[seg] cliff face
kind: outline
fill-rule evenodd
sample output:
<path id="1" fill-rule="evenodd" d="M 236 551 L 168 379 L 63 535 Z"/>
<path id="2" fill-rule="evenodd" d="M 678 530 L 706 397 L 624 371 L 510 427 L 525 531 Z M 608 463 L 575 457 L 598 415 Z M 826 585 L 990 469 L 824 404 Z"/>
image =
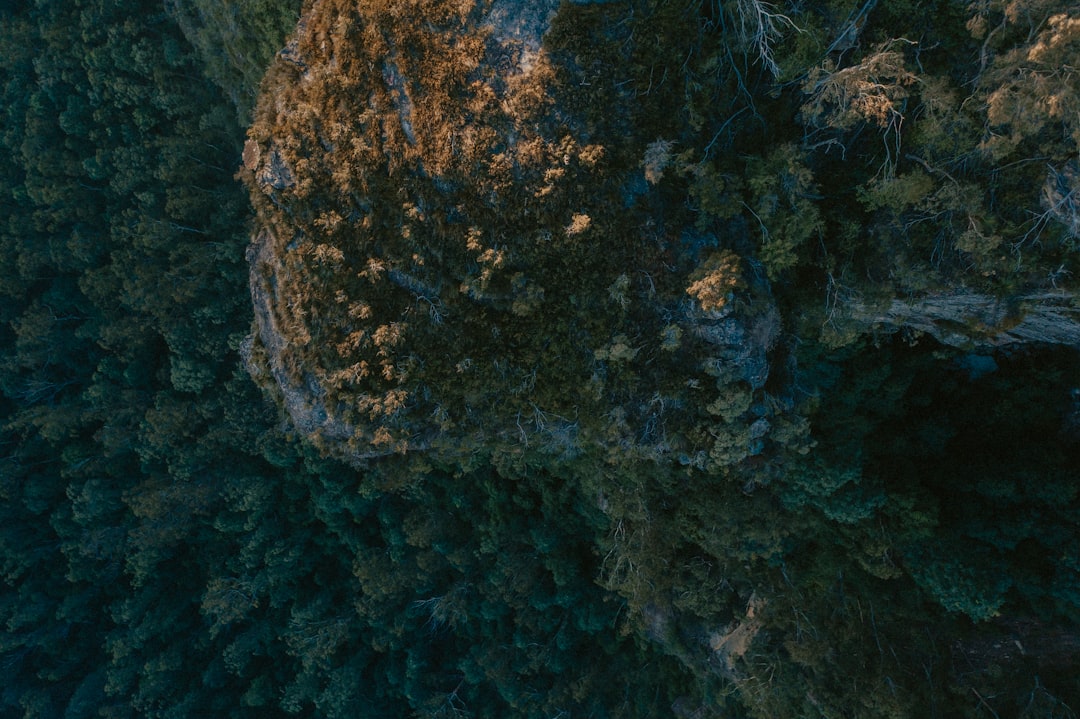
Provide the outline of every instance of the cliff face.
<path id="1" fill-rule="evenodd" d="M 1031 294 L 1005 300 L 969 292 L 958 291 L 953 293 L 932 295 L 910 300 L 894 299 L 883 307 L 872 307 L 853 302 L 846 310 L 847 318 L 862 331 L 895 331 L 903 329 L 926 333 L 943 344 L 962 349 L 982 349 L 1022 344 L 1050 344 L 1080 348 L 1080 309 L 1072 295 L 1063 292 Z"/>
<path id="2" fill-rule="evenodd" d="M 249 253 L 256 328 L 249 354 L 253 374 L 275 387 L 297 428 L 352 460 L 421 449 L 457 453 L 496 447 L 539 449 L 569 457 L 584 451 L 675 457 L 696 466 L 727 465 L 763 450 L 769 426 L 764 386 L 780 325 L 767 282 L 724 250 L 717 236 L 690 228 L 691 215 L 661 203 L 657 186 L 667 159 L 657 159 L 658 140 L 634 130 L 641 109 L 636 93 L 612 85 L 592 86 L 604 55 L 619 52 L 613 14 L 549 2 L 372 4 L 368 9 L 322 0 L 309 6 L 295 38 L 272 69 L 243 160 L 262 224 Z M 409 20 L 408 12 L 424 14 L 424 22 Z"/>

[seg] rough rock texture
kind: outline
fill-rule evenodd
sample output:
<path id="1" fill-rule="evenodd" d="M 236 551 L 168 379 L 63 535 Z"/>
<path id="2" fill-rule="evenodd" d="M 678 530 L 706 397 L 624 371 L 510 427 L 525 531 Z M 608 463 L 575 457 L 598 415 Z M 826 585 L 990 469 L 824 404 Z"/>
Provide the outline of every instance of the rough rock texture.
<path id="1" fill-rule="evenodd" d="M 683 321 L 695 335 L 710 346 L 718 360 L 731 369 L 737 380 L 745 381 L 754 390 L 763 389 L 769 374 L 769 353 L 780 336 L 781 322 L 779 313 L 771 302 L 766 305 L 765 314 L 748 323 L 746 318 L 730 312 L 722 313 L 718 316 L 690 310 Z"/>
<path id="2" fill-rule="evenodd" d="M 359 428 L 336 419 L 326 405 L 326 391 L 312 372 L 306 371 L 299 375 L 289 371 L 285 364 L 289 357 L 288 340 L 282 331 L 277 308 L 289 301 L 279 293 L 275 275 L 281 268 L 272 251 L 275 244 L 265 229 L 254 241 L 247 251 L 247 260 L 253 269 L 258 268 L 258 272 L 252 271 L 250 285 L 255 318 L 255 335 L 247 339 L 242 349 L 246 367 L 260 385 L 273 388 L 296 429 L 308 436 L 317 435 L 331 442 L 345 442 L 358 433 Z M 385 451 L 376 451 L 355 454 L 356 459 L 379 456 Z M 255 354 L 256 345 L 261 351 L 257 358 Z"/>
<path id="3" fill-rule="evenodd" d="M 747 604 L 745 615 L 742 619 L 733 621 L 725 630 L 713 632 L 709 638 L 709 645 L 724 674 L 734 679 L 739 678 L 735 663 L 748 652 L 751 644 L 763 625 L 760 615 L 768 601 L 754 593 L 750 598 Z"/>
<path id="4" fill-rule="evenodd" d="M 531 67 L 531 59 L 540 49 L 544 35 L 547 31 L 559 5 L 558 0 L 535 0 L 531 2 L 518 2 L 511 0 L 500 0 L 491 4 L 490 9 L 485 13 L 481 24 L 492 29 L 492 39 L 499 47 L 501 51 L 509 55 L 516 70 L 520 72 L 527 72 Z"/>
<path id="5" fill-rule="evenodd" d="M 1080 308 L 1070 295 L 1047 293 L 1023 296 L 1009 302 L 973 293 L 958 292 L 905 300 L 895 299 L 883 308 L 853 303 L 848 310 L 851 320 L 869 330 L 894 331 L 905 328 L 928 334 L 941 343 L 963 349 L 994 347 L 1025 343 L 1057 344 L 1080 348 Z"/>

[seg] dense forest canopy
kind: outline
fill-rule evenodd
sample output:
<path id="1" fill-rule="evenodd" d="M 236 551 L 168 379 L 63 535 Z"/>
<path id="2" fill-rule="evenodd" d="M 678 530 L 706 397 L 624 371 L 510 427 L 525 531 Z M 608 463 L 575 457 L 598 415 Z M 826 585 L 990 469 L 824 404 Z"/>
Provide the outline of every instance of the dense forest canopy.
<path id="1" fill-rule="evenodd" d="M 1080 15 L 1060 0 L 761 2 L 757 0 L 476 1 L 385 0 L 26 0 L 1 6 L 0 278 L 0 714 L 27 717 L 555 717 L 1076 717 L 1080 700 L 1080 338 L 1075 288 L 1080 234 Z"/>

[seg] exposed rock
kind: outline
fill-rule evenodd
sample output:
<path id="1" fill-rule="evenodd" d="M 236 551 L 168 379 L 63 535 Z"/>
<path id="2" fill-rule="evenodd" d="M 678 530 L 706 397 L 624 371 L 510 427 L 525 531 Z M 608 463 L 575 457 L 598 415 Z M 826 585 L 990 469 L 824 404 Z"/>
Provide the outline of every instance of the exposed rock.
<path id="1" fill-rule="evenodd" d="M 717 361 L 726 378 L 745 381 L 755 390 L 763 388 L 769 373 L 769 354 L 780 335 L 781 325 L 780 315 L 770 294 L 761 294 L 759 301 L 759 309 L 764 310 L 751 321 L 747 317 L 728 311 L 718 318 L 707 313 L 689 312 L 685 321 L 695 335 L 714 348 Z"/>
<path id="2" fill-rule="evenodd" d="M 258 144 L 250 139 L 245 142 L 242 155 L 242 162 L 244 169 L 250 172 L 254 172 L 258 167 L 260 156 L 260 149 Z"/>
<path id="3" fill-rule="evenodd" d="M 255 319 L 256 334 L 246 340 L 243 354 L 248 370 L 260 385 L 272 387 L 297 430 L 309 436 L 318 436 L 330 442 L 345 442 L 363 431 L 333 416 L 326 406 L 326 392 L 311 371 L 298 375 L 285 367 L 290 355 L 288 345 L 290 341 L 282 330 L 279 310 L 287 305 L 287 299 L 280 296 L 274 278 L 280 267 L 273 251 L 275 244 L 271 235 L 263 230 L 248 249 L 247 257 L 251 270 L 250 283 Z M 385 455 L 387 450 L 356 453 L 356 459 Z M 256 357 L 255 346 L 261 350 Z"/>
<path id="4" fill-rule="evenodd" d="M 259 167 L 258 174 L 259 182 L 268 188 L 280 191 L 292 187 L 296 182 L 294 174 L 276 147 L 270 147 L 265 154 L 261 152 L 257 144 L 248 152 L 249 144 L 245 143 L 245 153 L 251 160 L 251 164 Z M 260 160 L 264 155 L 266 159 L 260 164 Z M 245 167 L 250 163 L 245 160 Z"/>
<path id="5" fill-rule="evenodd" d="M 714 632 L 709 639 L 709 645 L 716 658 L 721 661 L 726 675 L 736 678 L 736 662 L 748 652 L 754 639 L 763 626 L 760 614 L 768 602 L 754 593 L 748 601 L 744 618 L 734 622 L 723 631 Z"/>
<path id="6" fill-rule="evenodd" d="M 500 54 L 515 72 L 524 73 L 530 70 L 536 53 L 540 50 L 543 37 L 548 30 L 559 5 L 559 0 L 535 0 L 524 2 L 517 0 L 494 0 L 482 21 L 482 25 L 491 29 L 493 41 L 497 44 Z"/>
<path id="7" fill-rule="evenodd" d="M 1080 348 L 1080 309 L 1072 295 L 1049 293 L 1027 295 L 1008 301 L 968 292 L 934 295 L 911 300 L 894 299 L 885 308 L 873 307 L 856 302 L 847 307 L 847 315 L 859 327 L 890 332 L 905 328 L 928 334 L 943 344 L 965 349 L 1003 346 L 1021 343 L 1057 344 Z"/>

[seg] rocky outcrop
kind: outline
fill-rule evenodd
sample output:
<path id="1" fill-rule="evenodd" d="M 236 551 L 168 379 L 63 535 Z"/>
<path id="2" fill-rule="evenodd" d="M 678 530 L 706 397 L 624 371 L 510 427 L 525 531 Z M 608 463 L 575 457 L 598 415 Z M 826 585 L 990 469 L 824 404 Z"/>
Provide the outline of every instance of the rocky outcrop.
<path id="1" fill-rule="evenodd" d="M 244 171 L 262 222 L 248 255 L 256 325 L 248 353 L 251 372 L 274 389 L 296 428 L 337 454 L 358 461 L 395 452 L 438 449 L 460 453 L 506 445 L 571 455 L 597 447 L 619 456 L 684 456 L 684 463 L 705 467 L 721 456 L 728 465 L 763 450 L 770 427 L 764 397 L 770 354 L 780 334 L 780 319 L 766 282 L 728 281 L 741 287 L 720 312 L 686 294 L 692 273 L 721 244 L 716 236 L 687 229 L 694 217 L 657 200 L 659 173 L 646 180 L 646 154 L 657 138 L 625 133 L 638 109 L 636 94 L 612 86 L 599 95 L 607 104 L 599 116 L 590 88 L 598 62 L 586 60 L 590 47 L 606 39 L 560 18 L 562 13 L 604 13 L 551 0 L 445 4 L 437 22 L 419 24 L 396 16 L 397 6 L 354 13 L 352 4 L 320 0 L 310 4 L 294 38 L 268 77 L 279 85 L 261 106 L 244 151 Z M 725 272 L 739 273 L 737 260 Z"/>
<path id="2" fill-rule="evenodd" d="M 951 293 L 932 295 L 910 300 L 894 299 L 882 308 L 854 302 L 847 307 L 847 315 L 854 325 L 866 331 L 892 332 L 904 329 L 925 333 L 943 344 L 963 349 L 991 348 L 1026 343 L 1064 345 L 1080 349 L 1080 307 L 1071 295 L 1064 293 L 1027 294 L 1007 301 L 975 293 L 960 291 Z"/>
<path id="3" fill-rule="evenodd" d="M 327 405 L 327 393 L 312 371 L 297 371 L 286 366 L 291 354 L 289 344 L 296 340 L 283 330 L 280 309 L 288 304 L 288 298 L 282 296 L 275 278 L 282 268 L 273 252 L 275 245 L 271 234 L 264 229 L 254 239 L 247 252 L 250 274 L 250 285 L 255 321 L 255 332 L 243 343 L 242 352 L 246 367 L 257 383 L 276 395 L 295 428 L 307 436 L 317 436 L 328 442 L 346 442 L 362 430 L 338 419 Z M 386 451 L 372 451 L 354 457 L 359 459 L 385 455 Z"/>
<path id="4" fill-rule="evenodd" d="M 384 360 L 385 387 L 366 388 L 349 396 L 350 402 L 342 402 L 342 371 L 351 369 L 354 377 L 370 373 L 362 357 L 352 368 L 332 367 L 318 357 L 318 344 L 327 340 L 309 318 L 323 312 L 309 296 L 318 285 L 305 253 L 324 240 L 319 230 L 296 220 L 303 202 L 297 199 L 298 183 L 313 184 L 313 160 L 322 160 L 328 165 L 347 162 L 338 145 L 351 134 L 362 138 L 363 132 L 341 127 L 333 139 L 317 117 L 314 124 L 316 146 L 304 148 L 292 130 L 284 130 L 299 107 L 309 114 L 322 97 L 323 90 L 309 90 L 334 75 L 355 73 L 344 61 L 346 45 L 355 40 L 356 28 L 328 39 L 326 27 L 331 17 L 351 12 L 329 0 L 308 3 L 294 37 L 279 55 L 279 76 L 295 78 L 290 89 L 279 87 L 261 114 L 275 117 L 269 137 L 254 131 L 244 147 L 243 166 L 254 189 L 272 204 L 261 213 L 266 220 L 253 239 L 248 255 L 255 326 L 245 350 L 249 370 L 261 384 L 273 390 L 297 430 L 353 461 L 400 451 L 426 449 L 438 431 L 435 423 L 408 423 L 407 439 L 377 437 L 384 423 L 357 421 L 356 404 L 383 409 L 396 390 L 393 365 Z M 527 76 L 534 68 L 543 38 L 559 2 L 496 1 L 477 5 L 454 31 L 453 46 L 482 37 L 483 48 L 473 77 L 482 78 L 505 101 L 515 93 L 507 78 Z M 429 168 L 446 166 L 446 147 L 435 148 L 429 125 L 413 97 L 430 97 L 428 79 L 410 75 L 403 52 L 417 52 L 415 39 L 394 37 L 393 22 L 381 27 L 389 49 L 363 78 L 373 92 L 359 103 L 361 111 L 377 112 L 399 128 L 405 142 L 400 154 L 415 156 L 411 180 L 432 181 L 433 197 L 451 182 L 442 177 L 430 178 Z M 411 270 L 373 252 L 380 273 L 413 304 L 423 300 L 436 318 L 441 288 L 449 281 L 454 287 L 465 278 Z M 378 212 L 371 195 L 354 197 L 353 216 Z M 405 326 L 394 309 L 381 326 Z M 379 327 L 363 329 L 357 316 L 358 329 L 368 343 Z M 436 51 L 446 31 L 430 29 Z M 384 155 L 391 153 L 392 137 L 381 137 Z M 381 26 L 378 12 L 368 18 L 370 29 Z M 429 197 L 412 196 L 415 205 L 430 205 Z M 378 163 L 379 153 L 368 155 L 371 165 Z M 479 290 L 463 298 L 487 296 Z M 357 165 L 358 176 L 368 171 Z"/>
<path id="5" fill-rule="evenodd" d="M 743 381 L 756 391 L 764 387 L 769 374 L 769 354 L 780 337 L 781 329 L 781 318 L 770 293 L 760 297 L 758 308 L 760 313 L 751 321 L 745 316 L 730 311 L 721 313 L 704 313 L 690 309 L 682 323 L 710 347 L 728 380 Z"/>
<path id="6" fill-rule="evenodd" d="M 713 632 L 709 638 L 709 646 L 723 673 L 733 679 L 739 679 L 735 663 L 748 652 L 754 639 L 764 625 L 760 615 L 768 601 L 754 593 L 748 600 L 744 617 L 734 621 L 722 631 Z"/>

